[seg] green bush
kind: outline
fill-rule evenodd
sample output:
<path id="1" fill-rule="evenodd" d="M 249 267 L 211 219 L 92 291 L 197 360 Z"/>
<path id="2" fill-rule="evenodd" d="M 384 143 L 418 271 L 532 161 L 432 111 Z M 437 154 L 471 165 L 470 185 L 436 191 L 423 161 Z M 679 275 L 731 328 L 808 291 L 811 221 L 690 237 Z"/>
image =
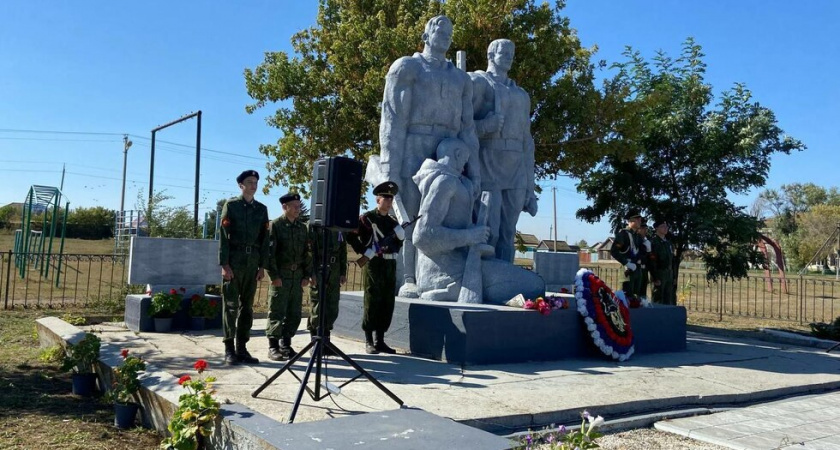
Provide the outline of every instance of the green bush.
<path id="1" fill-rule="evenodd" d="M 65 371 L 73 371 L 80 374 L 87 373 L 93 373 L 93 364 L 97 362 L 99 358 L 101 342 L 99 338 L 95 335 L 90 333 L 86 333 L 85 337 L 75 345 L 71 344 L 67 345 L 63 362 L 61 369 Z"/>

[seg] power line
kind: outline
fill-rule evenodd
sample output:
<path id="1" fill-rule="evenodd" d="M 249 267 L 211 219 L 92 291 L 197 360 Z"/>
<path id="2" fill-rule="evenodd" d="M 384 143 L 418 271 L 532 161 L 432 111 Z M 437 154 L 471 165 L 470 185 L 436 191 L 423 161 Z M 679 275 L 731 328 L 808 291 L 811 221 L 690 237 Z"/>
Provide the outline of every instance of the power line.
<path id="1" fill-rule="evenodd" d="M 71 131 L 42 130 L 13 129 L 0 129 L 0 132 L 22 133 L 43 134 L 58 134 L 81 135 L 99 135 L 118 136 L 122 136 L 126 133 L 124 133 L 91 132 Z"/>

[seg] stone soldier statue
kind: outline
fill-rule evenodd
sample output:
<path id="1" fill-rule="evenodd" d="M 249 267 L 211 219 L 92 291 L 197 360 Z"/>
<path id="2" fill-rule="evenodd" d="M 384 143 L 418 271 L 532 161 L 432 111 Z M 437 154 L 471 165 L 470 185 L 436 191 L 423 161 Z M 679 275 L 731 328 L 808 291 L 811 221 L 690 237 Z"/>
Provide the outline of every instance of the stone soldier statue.
<path id="1" fill-rule="evenodd" d="M 279 198 L 284 214 L 271 222 L 269 237 L 269 258 L 268 273 L 271 280 L 269 312 L 266 332 L 269 342 L 268 358 L 276 362 L 296 356 L 296 352 L 291 346 L 291 340 L 301 323 L 303 288 L 308 285 L 312 272 L 311 242 L 307 225 L 298 220 L 301 210 L 300 194 L 290 192 Z"/>
<path id="2" fill-rule="evenodd" d="M 266 206 L 254 199 L 260 174 L 253 170 L 245 170 L 236 179 L 242 195 L 227 200 L 222 207 L 219 258 L 223 280 L 222 290 L 223 302 L 223 318 L 225 354 L 224 362 L 227 366 L 240 363 L 255 364 L 259 361 L 250 355 L 246 347 L 253 322 L 253 303 L 258 281 L 262 280 L 268 263 L 268 212 Z"/>
<path id="3" fill-rule="evenodd" d="M 490 192 L 488 223 L 491 231 L 490 244 L 496 248 L 496 257 L 507 262 L 514 261 L 516 226 L 521 212 L 525 211 L 535 217 L 538 209 L 535 191 L 535 146 L 530 131 L 530 118 L 531 106 L 529 94 L 507 76 L 514 58 L 515 44 L 507 39 L 497 39 L 490 43 L 487 52 L 488 66 L 487 71 L 478 71 L 469 73 L 473 83 L 473 108 L 480 145 L 481 190 Z"/>
<path id="4" fill-rule="evenodd" d="M 472 280 L 477 281 L 476 289 L 480 303 L 501 304 L 520 293 L 529 298 L 535 298 L 544 294 L 545 284 L 542 278 L 535 273 L 495 258 L 493 247 L 488 247 L 489 254 L 482 255 L 483 246 L 487 241 L 490 232 L 489 227 L 473 224 L 471 211 L 472 199 L 472 182 L 461 174 L 470 150 L 460 139 L 444 139 L 437 148 L 437 160 L 427 159 L 413 179 L 421 193 L 420 217 L 413 232 L 418 251 L 418 284 L 422 299 L 445 301 L 461 301 L 460 290 Z M 470 261 L 469 253 L 474 251 L 487 258 Z"/>
<path id="5" fill-rule="evenodd" d="M 313 267 L 314 276 L 310 288 L 310 315 L 308 319 L 308 329 L 313 339 L 317 333 L 317 329 L 320 324 L 319 310 L 321 278 L 321 264 L 328 264 L 328 276 L 325 283 L 325 300 L 324 309 L 326 324 L 324 335 L 328 337 L 338 316 L 339 310 L 340 286 L 346 284 L 347 266 L 347 247 L 343 232 L 332 230 L 327 231 L 328 249 L 327 260 L 323 261 L 324 240 L 323 229 L 319 227 L 310 227 L 312 247 Z M 324 347 L 325 353 L 331 353 L 330 347 Z"/>
<path id="6" fill-rule="evenodd" d="M 473 196 L 477 199 L 480 182 L 480 172 L 478 160 L 478 145 L 473 118 L 472 85 L 469 76 L 446 59 L 445 55 L 451 44 L 453 25 L 446 16 L 435 16 L 427 22 L 422 38 L 424 45 L 423 52 L 400 58 L 392 64 L 386 77 L 380 124 L 380 138 L 381 156 L 370 157 L 367 180 L 377 186 L 383 181 L 394 181 L 400 188 L 400 193 L 394 204 L 396 216 L 402 223 L 414 220 L 418 214 L 421 195 L 411 179 L 426 158 L 433 158 L 438 144 L 445 138 L 461 138 L 472 151 L 465 170 L 475 186 Z M 416 289 L 416 252 L 409 234 L 402 255 L 403 279 L 399 280 L 401 296 L 416 298 L 419 294 Z"/>
<path id="7" fill-rule="evenodd" d="M 641 264 L 640 266 L 641 272 L 641 283 L 639 291 L 641 297 L 647 298 L 649 279 L 649 275 L 651 268 L 650 255 L 651 257 L 651 243 L 648 237 L 648 224 L 643 220 L 636 233 L 640 236 L 642 245 L 639 247 Z"/>
<path id="8" fill-rule="evenodd" d="M 662 219 L 654 223 L 655 236 L 651 240 L 652 249 L 650 254 L 652 263 L 651 272 L 651 277 L 653 284 L 653 302 L 659 304 L 676 305 L 676 301 L 673 276 L 673 245 L 667 238 L 669 227 L 668 223 Z"/>
<path id="9" fill-rule="evenodd" d="M 398 192 L 397 184 L 389 181 L 376 186 L 373 191 L 377 204 L 376 208 L 363 214 L 360 218 L 359 228 L 347 234 L 347 241 L 357 253 L 363 255 L 358 262 L 362 267 L 364 298 L 364 307 L 362 327 L 365 334 L 366 352 L 370 354 L 396 352 L 384 342 L 384 335 L 390 326 L 395 304 L 396 278 L 396 259 L 405 239 L 405 231 L 395 218 L 389 215 L 394 197 Z"/>
<path id="10" fill-rule="evenodd" d="M 610 252 L 613 258 L 623 265 L 625 269 L 624 273 L 625 277 L 623 282 L 622 289 L 628 297 L 633 296 L 640 297 L 641 281 L 642 283 L 641 254 L 642 240 L 636 231 L 640 226 L 642 218 L 637 210 L 630 210 L 626 217 L 628 221 L 627 227 L 620 230 L 616 233 Z"/>

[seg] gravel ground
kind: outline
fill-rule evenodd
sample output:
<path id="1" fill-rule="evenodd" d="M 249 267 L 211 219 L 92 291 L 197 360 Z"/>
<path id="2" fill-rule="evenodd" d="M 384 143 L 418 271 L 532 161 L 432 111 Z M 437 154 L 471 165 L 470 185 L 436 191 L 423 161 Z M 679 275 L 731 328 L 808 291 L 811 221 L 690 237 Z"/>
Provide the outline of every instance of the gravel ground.
<path id="1" fill-rule="evenodd" d="M 603 436 L 596 441 L 602 449 L 613 450 L 626 450 L 635 449 L 655 450 L 659 449 L 666 450 L 725 450 L 725 447 L 699 441 L 675 434 L 659 431 L 653 428 L 642 428 Z"/>

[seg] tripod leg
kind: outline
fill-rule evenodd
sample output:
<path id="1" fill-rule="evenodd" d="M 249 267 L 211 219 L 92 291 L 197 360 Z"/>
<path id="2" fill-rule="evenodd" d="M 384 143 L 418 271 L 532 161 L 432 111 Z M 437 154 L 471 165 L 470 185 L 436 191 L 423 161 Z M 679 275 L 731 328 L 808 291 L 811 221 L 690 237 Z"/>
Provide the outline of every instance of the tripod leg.
<path id="1" fill-rule="evenodd" d="M 312 358 L 307 366 L 306 371 L 302 380 L 291 412 L 287 423 L 293 423 L 295 417 L 298 409 L 300 405 L 304 391 L 306 390 L 309 377 L 316 362 L 316 358 Z M 318 351 L 316 343 L 311 343 L 306 347 L 311 347 L 312 345 L 316 345 L 316 352 Z"/>
<path id="2" fill-rule="evenodd" d="M 251 394 L 254 399 L 267 387 L 275 380 L 285 371 L 290 369 L 292 365 L 302 357 L 314 344 L 316 343 L 312 342 L 305 347 L 296 355 L 292 358 L 280 369 L 265 382 L 259 387 Z"/>
<path id="3" fill-rule="evenodd" d="M 832 347 L 826 350 L 826 353 L 829 353 L 839 347 L 840 347 L 840 343 L 839 343 L 837 344 L 836 344 Z"/>
<path id="4" fill-rule="evenodd" d="M 405 404 L 403 401 L 389 390 L 348 356 L 330 342 L 324 343 L 336 354 L 349 364 L 363 376 L 373 383 L 378 388 L 384 393 L 401 406 Z"/>

